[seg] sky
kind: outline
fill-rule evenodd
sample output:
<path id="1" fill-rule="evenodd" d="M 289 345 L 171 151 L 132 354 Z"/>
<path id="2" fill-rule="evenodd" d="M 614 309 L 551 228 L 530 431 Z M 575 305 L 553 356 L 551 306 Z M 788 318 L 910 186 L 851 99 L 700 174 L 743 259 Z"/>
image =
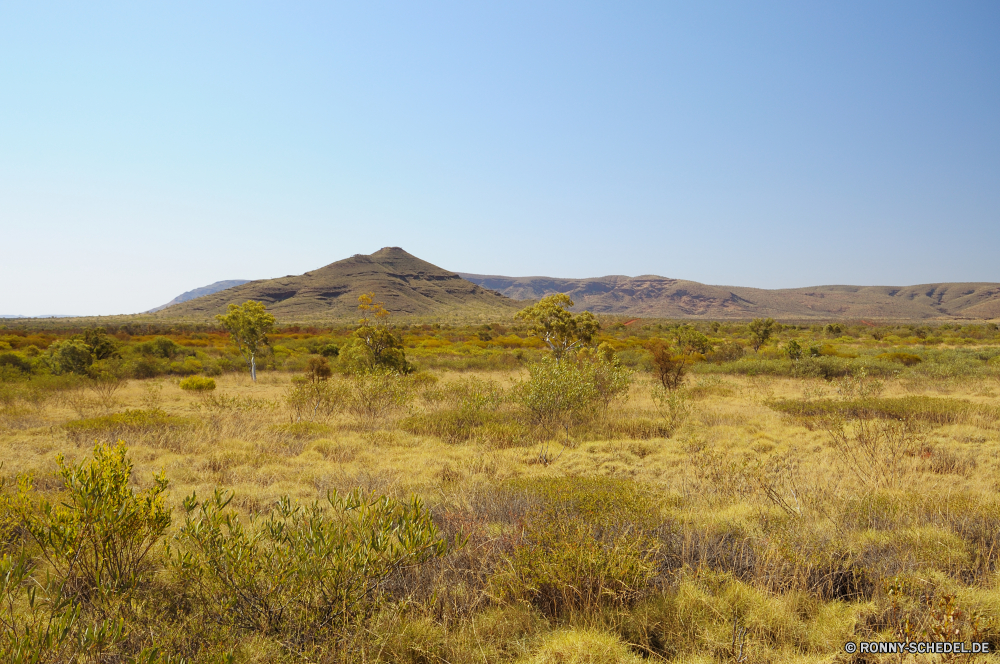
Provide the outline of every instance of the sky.
<path id="1" fill-rule="evenodd" d="M 184 291 L 225 279 L 259 279 L 301 273 L 353 255 L 393 245 L 449 270 L 487 274 L 571 277 L 654 274 L 712 284 L 780 288 L 827 284 L 902 285 L 951 281 L 1000 281 L 1000 3 L 994 2 L 452 2 L 323 2 L 17 3 L 0 0 L 0 315 L 83 315 L 134 313 L 165 303 Z"/>

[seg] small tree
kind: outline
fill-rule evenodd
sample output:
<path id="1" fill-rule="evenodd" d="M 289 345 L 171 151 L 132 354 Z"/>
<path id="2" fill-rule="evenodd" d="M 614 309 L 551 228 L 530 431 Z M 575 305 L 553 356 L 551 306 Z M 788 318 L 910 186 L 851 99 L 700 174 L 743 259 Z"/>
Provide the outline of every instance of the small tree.
<path id="1" fill-rule="evenodd" d="M 785 350 L 788 357 L 793 361 L 797 361 L 802 358 L 804 351 L 800 344 L 795 340 L 791 340 L 786 345 Z"/>
<path id="2" fill-rule="evenodd" d="M 689 354 L 697 353 L 704 354 L 712 351 L 712 346 L 707 337 L 692 326 L 685 324 L 676 328 L 675 335 L 678 347 L 683 354 Z"/>
<path id="3" fill-rule="evenodd" d="M 752 320 L 748 327 L 750 334 L 750 342 L 756 352 L 771 338 L 774 332 L 775 322 L 772 318 L 761 319 L 757 318 Z"/>
<path id="4" fill-rule="evenodd" d="M 675 353 L 673 348 L 662 341 L 658 340 L 649 345 L 649 349 L 652 355 L 655 372 L 665 390 L 674 391 L 682 385 L 687 371 L 687 360 L 683 355 Z"/>
<path id="5" fill-rule="evenodd" d="M 102 327 L 85 329 L 83 342 L 96 360 L 104 360 L 118 356 L 118 346 L 114 339 L 107 335 L 106 330 Z"/>
<path id="6" fill-rule="evenodd" d="M 361 316 L 358 321 L 359 327 L 355 332 L 354 349 L 350 345 L 345 349 L 345 359 L 349 365 L 360 363 L 361 366 L 354 368 L 369 371 L 389 371 L 404 374 L 412 373 L 413 367 L 406 361 L 401 338 L 393 332 L 390 320 L 391 313 L 386 309 L 383 302 L 374 302 L 374 292 L 360 295 L 358 308 Z M 362 351 L 360 359 L 356 357 L 359 344 Z"/>
<path id="7" fill-rule="evenodd" d="M 222 326 L 230 335 L 250 369 L 252 380 L 256 382 L 256 355 L 269 343 L 266 336 L 273 328 L 276 321 L 275 317 L 265 311 L 265 304 L 250 300 L 241 305 L 228 304 L 228 314 L 215 316 Z"/>
<path id="8" fill-rule="evenodd" d="M 565 354 L 590 342 L 601 326 L 591 312 L 583 312 L 574 316 L 567 309 L 575 304 L 568 295 L 561 293 L 544 297 L 539 302 L 520 311 L 516 316 L 519 319 L 531 322 L 531 333 L 541 337 L 552 352 L 558 364 Z"/>

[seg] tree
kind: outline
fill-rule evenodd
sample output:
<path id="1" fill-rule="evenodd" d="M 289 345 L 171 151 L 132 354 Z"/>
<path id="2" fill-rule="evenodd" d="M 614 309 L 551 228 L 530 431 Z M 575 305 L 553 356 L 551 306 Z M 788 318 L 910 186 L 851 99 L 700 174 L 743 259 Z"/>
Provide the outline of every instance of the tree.
<path id="1" fill-rule="evenodd" d="M 74 373 L 82 375 L 86 375 L 94 360 L 89 348 L 81 341 L 72 339 L 62 342 L 56 342 L 49 347 L 51 365 L 55 373 Z"/>
<path id="2" fill-rule="evenodd" d="M 91 328 L 84 331 L 84 343 L 90 350 L 95 359 L 99 361 L 119 356 L 117 342 L 107 334 L 106 330 L 102 327 L 97 328 Z"/>
<path id="3" fill-rule="evenodd" d="M 687 358 L 680 354 L 674 352 L 672 348 L 661 340 L 657 340 L 650 345 L 649 349 L 652 354 L 655 372 L 664 389 L 671 391 L 675 390 L 682 385 L 687 371 Z"/>
<path id="4" fill-rule="evenodd" d="M 370 371 L 385 370 L 402 374 L 412 373 L 413 367 L 406 361 L 401 338 L 393 332 L 390 320 L 391 313 L 384 307 L 384 302 L 374 302 L 374 292 L 360 295 L 358 308 L 361 316 L 358 321 L 359 327 L 355 332 L 354 349 L 350 345 L 344 349 L 345 360 L 349 363 L 360 363 L 359 369 Z M 356 347 L 360 344 L 362 352 L 360 358 L 356 358 Z"/>
<path id="5" fill-rule="evenodd" d="M 532 322 L 530 332 L 541 337 L 553 354 L 558 364 L 566 353 L 589 343 L 600 328 L 598 321 L 589 311 L 574 315 L 567 310 L 575 304 L 568 295 L 560 293 L 544 297 L 536 304 L 525 308 L 516 315 L 518 319 Z"/>
<path id="6" fill-rule="evenodd" d="M 705 354 L 712 350 L 712 346 L 707 337 L 692 326 L 692 325 L 686 324 L 676 328 L 675 333 L 675 337 L 677 341 L 677 345 L 681 352 L 688 355 L 695 353 Z"/>
<path id="7" fill-rule="evenodd" d="M 229 304 L 227 315 L 217 315 L 216 318 L 225 330 L 230 333 L 232 340 L 247 363 L 250 370 L 252 379 L 256 382 L 256 355 L 268 344 L 267 335 L 273 328 L 276 322 L 275 317 L 265 311 L 265 304 L 250 300 L 241 305 Z"/>
<path id="8" fill-rule="evenodd" d="M 791 360 L 796 361 L 802 358 L 804 350 L 796 340 L 790 340 L 785 348 L 786 353 Z"/>
<path id="9" fill-rule="evenodd" d="M 752 320 L 748 327 L 750 334 L 750 342 L 756 352 L 770 339 L 774 332 L 775 322 L 772 318 L 762 319 L 757 318 Z"/>

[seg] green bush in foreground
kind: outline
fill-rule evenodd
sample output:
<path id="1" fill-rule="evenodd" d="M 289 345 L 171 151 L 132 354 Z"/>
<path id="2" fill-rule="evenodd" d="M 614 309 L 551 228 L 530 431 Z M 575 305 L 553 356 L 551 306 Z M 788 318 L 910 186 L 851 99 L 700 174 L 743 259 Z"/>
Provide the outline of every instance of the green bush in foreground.
<path id="1" fill-rule="evenodd" d="M 280 636 L 291 648 L 303 650 L 337 636 L 337 630 L 374 610 L 382 600 L 384 582 L 409 567 L 446 554 L 448 548 L 418 497 L 406 502 L 365 494 L 359 489 L 343 497 L 333 492 L 325 502 L 302 507 L 283 497 L 266 519 L 253 515 L 244 520 L 228 506 L 233 496 L 217 490 L 211 499 L 200 503 L 193 494 L 184 501 L 185 523 L 174 546 L 172 560 L 201 611 L 214 622 L 251 632 Z"/>
<path id="2" fill-rule="evenodd" d="M 162 474 L 154 475 L 152 486 L 138 493 L 128 486 L 132 470 L 124 444 L 95 446 L 93 460 L 73 466 L 57 458 L 63 489 L 60 501 L 36 500 L 29 480 L 21 479 L 16 496 L 4 496 L 4 511 L 13 512 L 19 519 L 26 546 L 0 559 L 0 620 L 5 628 L 0 634 L 0 653 L 4 662 L 100 661 L 128 635 L 129 627 L 123 615 L 134 593 L 152 574 L 147 558 L 170 524 L 171 516 L 163 501 L 167 480 Z"/>
<path id="3" fill-rule="evenodd" d="M 198 376 L 191 376 L 180 381 L 179 385 L 182 390 L 193 391 L 201 393 L 216 390 L 216 384 L 213 378 Z"/>

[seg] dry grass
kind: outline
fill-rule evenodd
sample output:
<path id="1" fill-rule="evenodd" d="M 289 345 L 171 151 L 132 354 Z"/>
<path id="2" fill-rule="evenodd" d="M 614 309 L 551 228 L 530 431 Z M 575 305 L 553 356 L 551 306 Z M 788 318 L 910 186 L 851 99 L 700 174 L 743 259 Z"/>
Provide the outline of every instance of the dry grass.
<path id="1" fill-rule="evenodd" d="M 72 462 L 86 457 L 94 439 L 121 438 L 128 444 L 139 485 L 161 468 L 170 481 L 168 503 L 177 510 L 186 494 L 210 495 L 217 486 L 233 489 L 239 510 L 265 511 L 283 494 L 304 502 L 356 487 L 394 496 L 422 495 L 445 533 L 469 536 L 467 547 L 409 575 L 393 592 L 403 603 L 373 618 L 366 634 L 357 635 L 346 661 L 631 662 L 643 657 L 681 661 L 736 661 L 732 633 L 745 628 L 745 662 L 834 661 L 847 639 L 899 639 L 905 627 L 931 634 L 942 619 L 938 604 L 948 597 L 963 610 L 956 624 L 962 638 L 1000 639 L 1000 428 L 992 414 L 1000 409 L 996 386 L 949 384 L 946 398 L 970 405 L 953 417 L 928 419 L 919 446 L 908 452 L 894 486 L 868 487 L 844 465 L 823 428 L 768 407 L 777 401 L 806 404 L 836 397 L 823 381 L 722 376 L 691 383 L 685 401 L 691 412 L 670 430 L 659 428 L 664 418 L 646 378 L 638 375 L 627 402 L 549 444 L 562 455 L 552 464 L 539 463 L 539 431 L 511 443 L 484 434 L 462 438 L 409 432 L 404 419 L 448 407 L 420 400 L 375 427 L 360 424 L 348 411 L 301 422 L 284 402 L 291 376 L 264 373 L 256 384 L 241 375 L 222 375 L 212 397 L 185 392 L 173 381 L 132 381 L 115 393 L 116 409 L 163 413 L 134 426 L 69 424 L 102 409 L 65 398 L 11 407 L 0 420 L 4 476 L 33 473 L 42 492 L 56 487 L 51 479 L 57 453 Z M 491 590 L 491 581 L 517 557 L 528 516 L 553 501 L 525 496 L 508 487 L 565 478 L 613 478 L 657 498 L 645 516 L 657 522 L 644 536 L 658 538 L 642 555 L 656 555 L 654 568 L 622 601 L 589 603 L 585 610 L 548 613 L 524 597 L 504 600 Z M 274 640 L 235 636 L 237 661 L 293 660 Z M 570 525 L 564 532 L 594 539 L 594 552 L 617 541 L 604 524 L 560 511 Z M 942 398 L 934 385 L 889 383 L 880 399 Z M 497 380 L 498 375 L 442 374 L 436 388 L 474 377 Z M 504 389 L 521 376 L 510 372 L 498 378 Z M 640 522 L 636 514 L 622 516 L 621 527 Z"/>

